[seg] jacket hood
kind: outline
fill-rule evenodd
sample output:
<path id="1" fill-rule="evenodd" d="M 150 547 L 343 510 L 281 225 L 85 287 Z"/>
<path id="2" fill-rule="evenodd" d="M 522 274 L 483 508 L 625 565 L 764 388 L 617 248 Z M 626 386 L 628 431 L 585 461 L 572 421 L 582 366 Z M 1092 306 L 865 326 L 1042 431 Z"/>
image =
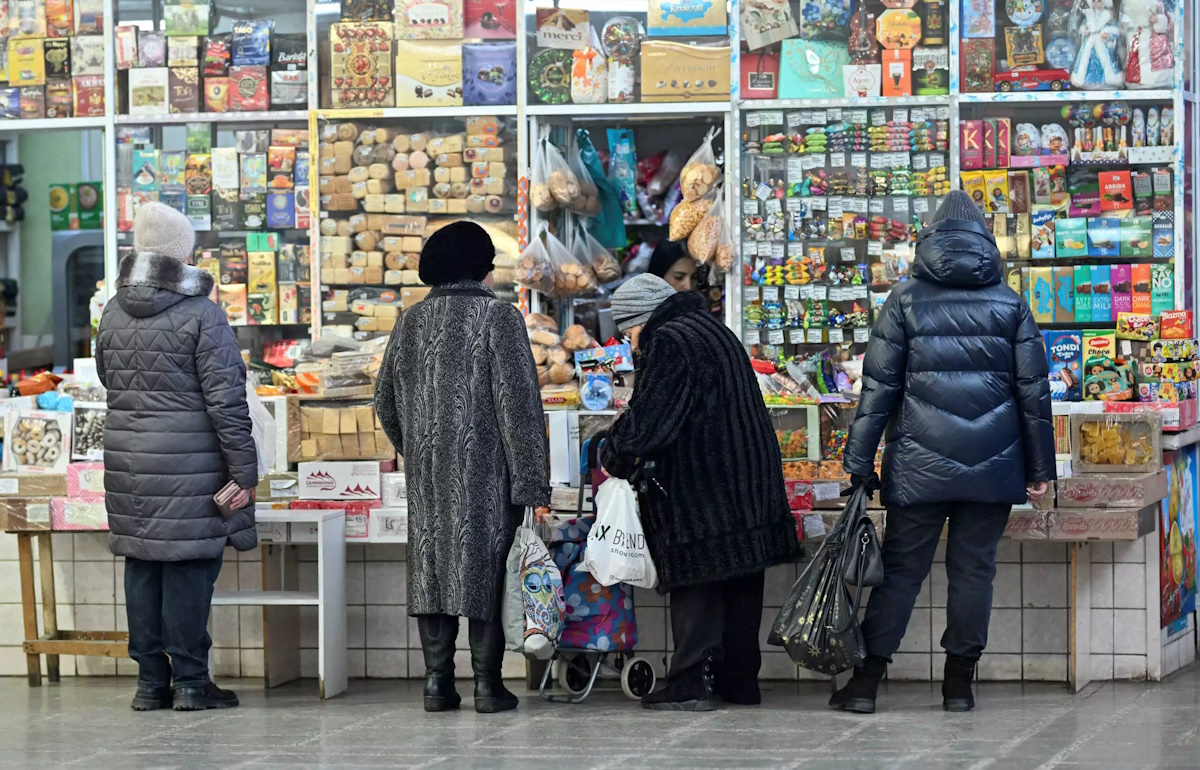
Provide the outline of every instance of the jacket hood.
<path id="1" fill-rule="evenodd" d="M 679 292 L 668 297 L 653 311 L 642 332 L 639 345 L 643 347 L 649 344 L 650 337 L 656 330 L 668 322 L 683 315 L 694 312 L 706 312 L 706 304 L 702 296 L 697 292 Z"/>
<path id="2" fill-rule="evenodd" d="M 130 316 L 141 318 L 154 316 L 190 297 L 197 296 L 208 296 L 214 287 L 214 280 L 209 272 L 185 264 L 179 260 L 150 253 L 141 253 L 127 256 L 121 260 L 117 282 L 117 301 Z"/>
<path id="3" fill-rule="evenodd" d="M 982 225 L 968 220 L 945 219 L 922 230 L 916 241 L 916 255 L 911 272 L 913 277 L 949 286 L 972 288 L 998 284 L 1001 279 L 1000 257 L 994 236 Z"/>

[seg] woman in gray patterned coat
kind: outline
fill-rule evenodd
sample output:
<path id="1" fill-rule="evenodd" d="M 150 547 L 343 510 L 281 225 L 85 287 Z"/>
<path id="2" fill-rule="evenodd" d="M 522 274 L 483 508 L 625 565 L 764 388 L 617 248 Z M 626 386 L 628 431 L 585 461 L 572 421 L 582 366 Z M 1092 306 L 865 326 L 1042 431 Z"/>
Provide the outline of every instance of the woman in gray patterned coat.
<path id="1" fill-rule="evenodd" d="M 424 693 L 425 711 L 456 709 L 461 701 L 454 688 L 454 654 L 460 617 L 468 617 L 476 711 L 486 713 L 515 709 L 518 699 L 500 681 L 505 640 L 499 618 L 505 561 L 524 507 L 547 505 L 549 496 L 545 427 L 536 372 L 522 316 L 514 306 L 498 299 L 482 282 L 491 271 L 495 250 L 487 233 L 475 223 L 458 222 L 436 232 L 426 243 L 420 258 L 420 280 L 434 288 L 423 301 L 406 311 L 392 333 L 380 371 L 375 397 L 380 423 L 405 460 L 408 489 L 408 609 L 417 619 L 427 671 Z"/>

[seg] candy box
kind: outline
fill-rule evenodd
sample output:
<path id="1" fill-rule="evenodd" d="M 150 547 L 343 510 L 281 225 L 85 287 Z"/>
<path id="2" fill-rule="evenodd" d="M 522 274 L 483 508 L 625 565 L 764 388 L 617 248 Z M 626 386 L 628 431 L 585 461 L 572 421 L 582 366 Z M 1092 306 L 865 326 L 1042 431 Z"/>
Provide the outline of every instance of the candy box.
<path id="1" fill-rule="evenodd" d="M 1128 264 L 1119 264 L 1110 266 L 1110 271 L 1112 283 L 1112 296 L 1113 314 L 1132 312 L 1132 283 L 1130 267 Z"/>
<path id="2" fill-rule="evenodd" d="M 463 53 L 461 44 L 456 42 L 439 42 L 417 43 L 397 39 L 396 46 L 397 53 L 395 74 L 397 106 L 455 106 L 463 104 Z M 512 81 L 515 101 L 515 78 L 511 69 L 500 75 Z"/>
<path id="3" fill-rule="evenodd" d="M 47 79 L 54 78 L 69 78 L 71 74 L 70 42 L 66 39 L 48 39 L 43 42 L 43 53 L 45 64 L 45 75 Z"/>
<path id="4" fill-rule="evenodd" d="M 697 101 L 728 100 L 731 88 L 729 59 L 730 47 L 705 47 L 665 41 L 648 41 L 642 45 L 642 100 L 648 102 L 673 101 Z M 823 63 L 819 68 L 823 84 L 836 83 L 836 96 L 842 96 L 840 68 L 836 69 L 836 82 L 834 68 Z M 835 61 L 845 63 L 848 59 L 844 43 L 839 47 L 828 43 L 831 53 L 823 62 Z M 782 98 L 785 94 L 785 77 L 780 88 Z M 810 45 L 824 45 L 816 41 L 806 41 Z M 784 41 L 786 59 L 787 43 L 792 41 Z"/>
<path id="5" fill-rule="evenodd" d="M 1120 246 L 1120 257 L 1147 257 L 1153 255 L 1152 238 L 1152 220 L 1148 217 L 1131 217 L 1120 220 L 1121 241 Z"/>
<path id="6" fill-rule="evenodd" d="M 1167 474 L 1164 470 L 1146 473 L 1125 475 L 1109 474 L 1096 474 L 1060 477 L 1057 481 L 1057 505 L 1063 508 L 1139 508 L 1156 503 L 1167 496 Z"/>
<path id="7" fill-rule="evenodd" d="M 1082 389 L 1083 400 L 1126 401 L 1132 399 L 1136 386 L 1136 372 L 1132 361 L 1103 355 L 1091 355 L 1084 358 Z"/>
<path id="8" fill-rule="evenodd" d="M 971 40 L 963 39 L 961 43 L 961 80 L 963 92 L 994 92 L 995 62 L 995 44 L 993 40 Z"/>
<path id="9" fill-rule="evenodd" d="M 1117 317 L 1116 338 L 1121 339 L 1143 341 L 1148 341 L 1156 338 L 1159 334 L 1157 317 L 1146 314 L 1140 314 L 1129 312 L 1120 312 Z"/>
<path id="10" fill-rule="evenodd" d="M 843 88 L 846 95 L 852 98 L 878 97 L 881 93 L 881 64 L 848 64 L 843 67 Z M 743 82 L 743 92 L 746 86 Z"/>
<path id="11" fill-rule="evenodd" d="M 743 99 L 775 99 L 778 91 L 780 61 L 778 53 L 761 51 L 760 52 L 743 54 L 740 59 L 740 69 L 741 73 L 740 90 Z M 847 86 L 845 89 L 846 93 L 856 93 Z M 877 80 L 879 67 L 875 65 Z M 878 96 L 878 89 L 874 92 Z"/>
<path id="12" fill-rule="evenodd" d="M 1164 311 L 1174 309 L 1175 297 L 1174 272 L 1173 265 L 1169 264 L 1160 265 L 1156 264 L 1150 266 L 1151 274 L 1151 313 L 1160 315 Z"/>
<path id="13" fill-rule="evenodd" d="M 463 35 L 463 0 L 396 0 L 394 9 L 395 25 L 395 32 L 397 39 L 461 39 Z"/>
<path id="14" fill-rule="evenodd" d="M 1071 414 L 1073 474 L 1102 473 L 1153 473 L 1162 469 L 1162 449 L 1161 445 L 1162 417 L 1155 410 L 1130 413 Z"/>
<path id="15" fill-rule="evenodd" d="M 503 39 L 514 39 L 516 35 L 516 26 L 517 0 L 463 0 L 464 38 Z"/>
<path id="16" fill-rule="evenodd" d="M 330 34 L 331 51 L 330 74 L 332 106 L 336 108 L 393 106 L 393 95 L 391 42 L 393 35 L 393 25 L 378 22 L 332 24 Z"/>
<path id="17" fill-rule="evenodd" d="M 964 0 L 961 9 L 962 17 L 960 22 L 963 38 L 986 38 L 990 47 L 994 49 L 996 32 L 996 3 L 992 0 Z"/>
<path id="18" fill-rule="evenodd" d="M 947 47 L 916 47 L 912 53 L 913 92 L 917 95 L 945 95 L 949 93 L 949 53 Z"/>
<path id="19" fill-rule="evenodd" d="M 1148 342 L 1146 358 L 1150 361 L 1161 363 L 1187 361 L 1195 360 L 1197 351 L 1197 343 L 1195 339 L 1159 339 Z"/>
<path id="20" fill-rule="evenodd" d="M 1093 217 L 1087 219 L 1088 253 L 1084 256 L 1101 257 L 1113 257 L 1120 256 L 1121 227 L 1121 219 L 1109 217 Z"/>
<path id="21" fill-rule="evenodd" d="M 4 412 L 5 434 L 3 449 L 3 467 L 5 471 L 64 474 L 70 461 L 71 412 L 33 411 L 21 414 L 14 410 L 8 410 Z"/>
<path id="22" fill-rule="evenodd" d="M 960 122 L 960 148 L 962 169 L 969 170 L 983 169 L 983 124 L 981 120 L 966 120 Z"/>
<path id="23" fill-rule="evenodd" d="M 1059 219 L 1053 222 L 1054 230 L 1054 255 L 1059 258 L 1089 256 L 1088 235 L 1088 219 Z M 1114 252 L 1116 242 L 1114 238 Z"/>
<path id="24" fill-rule="evenodd" d="M 1079 401 L 1082 396 L 1082 362 L 1083 354 L 1082 331 L 1042 331 L 1044 339 L 1049 370 L 1051 398 L 1056 401 Z"/>
<path id="25" fill-rule="evenodd" d="M 1102 211 L 1110 211 L 1131 210 L 1133 201 L 1130 171 L 1100 171 L 1099 180 Z"/>
<path id="26" fill-rule="evenodd" d="M 898 49 L 892 50 L 886 49 L 881 52 L 883 74 L 882 95 L 889 97 L 912 96 L 912 81 L 913 51 L 906 49 Z"/>
<path id="27" fill-rule="evenodd" d="M 1151 292 L 1151 277 L 1150 264 L 1131 264 L 1130 269 L 1132 284 L 1132 313 L 1152 314 Z"/>
<path id="28" fill-rule="evenodd" d="M 1162 312 L 1160 318 L 1160 332 L 1159 336 L 1163 339 L 1179 340 L 1192 338 L 1193 334 L 1193 313 L 1189 310 L 1168 310 Z"/>
<path id="29" fill-rule="evenodd" d="M 726 6 L 722 0 L 650 0 L 647 21 L 647 34 L 652 37 L 659 36 L 682 36 L 725 35 L 727 30 Z"/>

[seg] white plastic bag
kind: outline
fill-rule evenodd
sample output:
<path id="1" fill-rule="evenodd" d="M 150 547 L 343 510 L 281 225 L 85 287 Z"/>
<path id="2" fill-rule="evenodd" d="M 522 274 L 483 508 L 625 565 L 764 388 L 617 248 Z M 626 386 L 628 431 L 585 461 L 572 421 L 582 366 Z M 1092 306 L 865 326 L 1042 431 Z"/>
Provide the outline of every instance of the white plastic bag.
<path id="1" fill-rule="evenodd" d="M 652 590 L 658 583 L 657 570 L 649 553 L 638 515 L 636 493 L 626 480 L 610 478 L 601 485 L 595 495 L 597 510 L 596 520 L 589 533 L 584 557 L 578 569 L 590 573 L 603 586 L 624 583 Z"/>
<path id="2" fill-rule="evenodd" d="M 252 383 L 247 382 L 246 389 L 246 398 L 252 425 L 252 434 L 256 447 L 258 472 L 260 476 L 270 473 L 273 469 L 275 460 L 276 438 L 276 427 L 275 420 L 259 399 Z"/>
<path id="3" fill-rule="evenodd" d="M 552 657 L 562 633 L 566 607 L 561 575 L 546 546 L 534 531 L 531 511 L 527 511 L 524 522 L 517 532 L 506 561 L 504 589 L 501 608 L 501 620 L 508 648 L 539 660 L 548 660 Z"/>

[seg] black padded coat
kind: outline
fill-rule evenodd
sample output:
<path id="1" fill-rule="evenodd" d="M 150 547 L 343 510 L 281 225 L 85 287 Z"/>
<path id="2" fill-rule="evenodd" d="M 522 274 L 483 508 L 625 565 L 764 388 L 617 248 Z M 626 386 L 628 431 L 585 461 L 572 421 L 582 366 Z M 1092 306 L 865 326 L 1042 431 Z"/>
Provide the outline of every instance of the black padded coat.
<path id="1" fill-rule="evenodd" d="M 641 519 L 663 592 L 754 574 L 800 555 L 795 526 L 786 498 L 780 450 L 753 371 L 738 337 L 709 312 L 700 294 L 688 293 L 669 296 L 651 315 L 639 339 L 643 357 L 628 410 L 614 424 L 601 450 L 602 466 L 615 477 L 628 478 L 635 472 L 637 458 L 656 460 L 662 466 L 657 483 L 641 499 Z"/>
<path id="2" fill-rule="evenodd" d="M 115 555 L 151 561 L 177 561 L 220 556 L 227 544 L 247 551 L 257 544 L 253 503 L 225 519 L 211 498 L 231 479 L 246 489 L 257 486 L 257 457 L 246 399 L 246 373 L 239 346 L 223 310 L 208 297 L 214 283 L 209 273 L 166 257 L 142 254 L 121 259 L 115 298 L 106 304 L 99 328 L 96 355 L 98 374 L 108 390 L 104 443 L 106 503 L 110 530 L 110 548 Z"/>
<path id="3" fill-rule="evenodd" d="M 1056 478 L 1047 365 L 1042 337 L 1025 301 L 1001 281 L 1000 257 L 994 238 L 980 223 L 948 218 L 921 231 L 910 279 L 891 292 L 872 330 L 864 362 L 861 398 L 846 446 L 843 469 L 852 474 L 870 475 L 881 436 L 885 438 L 882 500 L 888 508 L 952 501 L 1025 503 L 1027 484 Z"/>

